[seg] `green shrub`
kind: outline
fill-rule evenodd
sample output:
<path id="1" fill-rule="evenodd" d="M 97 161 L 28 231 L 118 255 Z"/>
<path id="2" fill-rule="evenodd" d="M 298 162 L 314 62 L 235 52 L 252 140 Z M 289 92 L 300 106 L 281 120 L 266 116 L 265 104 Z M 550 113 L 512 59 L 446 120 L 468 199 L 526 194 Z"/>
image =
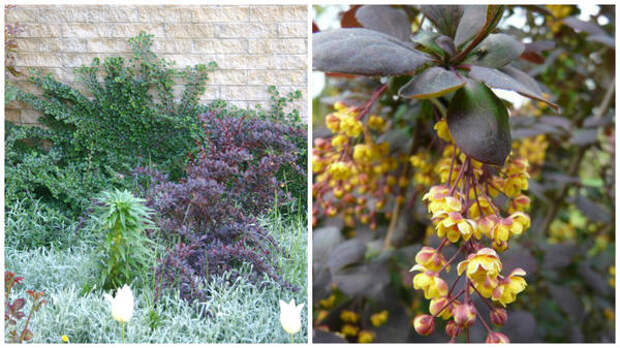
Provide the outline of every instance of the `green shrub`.
<path id="1" fill-rule="evenodd" d="M 121 288 L 124 284 L 133 284 L 140 283 L 149 274 L 155 260 L 155 255 L 152 241 L 144 233 L 149 229 L 154 228 L 150 216 L 154 212 L 143 204 L 144 200 L 133 196 L 129 191 L 114 190 L 113 192 L 103 192 L 97 203 L 93 218 L 96 226 L 106 235 L 102 241 L 96 241 L 99 245 L 95 258 L 97 263 L 98 273 L 94 283 L 100 288 L 107 289 Z"/>
<path id="2" fill-rule="evenodd" d="M 173 69 L 174 63 L 158 58 L 151 50 L 153 36 L 143 32 L 129 41 L 134 56 L 127 61 L 121 57 L 108 57 L 102 62 L 96 57 L 90 67 L 83 66 L 76 69 L 77 79 L 87 90 L 88 94 L 82 94 L 78 89 L 60 82 L 50 75 L 32 74 L 30 81 L 43 90 L 43 96 L 38 96 L 22 91 L 18 92 L 17 99 L 30 105 L 44 114 L 38 121 L 53 131 L 54 144 L 62 147 L 68 160 L 88 161 L 95 166 L 108 165 L 116 170 L 127 171 L 139 165 L 161 164 L 172 169 L 181 167 L 198 136 L 196 119 L 199 97 L 204 93 L 208 72 L 213 71 L 217 65 L 213 62 L 208 65 L 201 64 L 181 70 Z M 185 88 L 177 102 L 173 93 L 175 84 L 185 81 Z"/>

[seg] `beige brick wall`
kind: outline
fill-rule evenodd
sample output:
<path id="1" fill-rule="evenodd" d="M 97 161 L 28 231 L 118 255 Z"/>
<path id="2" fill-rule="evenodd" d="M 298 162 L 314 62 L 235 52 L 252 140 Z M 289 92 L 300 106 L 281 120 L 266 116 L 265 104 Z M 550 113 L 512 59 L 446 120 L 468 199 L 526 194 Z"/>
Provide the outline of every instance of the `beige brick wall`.
<path id="1" fill-rule="evenodd" d="M 20 72 L 33 67 L 53 74 L 65 83 L 74 81 L 73 69 L 83 64 L 89 65 L 94 57 L 129 56 L 128 39 L 143 31 L 155 35 L 153 49 L 159 56 L 175 61 L 177 67 L 216 61 L 219 67 L 209 78 L 207 89 L 201 100 L 206 102 L 216 99 L 223 99 L 243 108 L 253 107 L 257 104 L 268 105 L 269 97 L 267 87 L 274 84 L 282 94 L 298 89 L 302 91 L 303 99 L 307 98 L 307 7 L 303 5 L 236 6 L 160 5 L 156 6 L 80 5 L 33 5 L 13 7 L 7 14 L 7 23 L 20 23 L 25 30 L 17 36 L 18 51 L 15 56 L 15 65 Z M 35 123 L 39 115 L 24 105 L 14 102 L 6 106 L 5 118 L 20 123 Z M 25 76 L 10 78 L 13 83 L 29 91 L 38 92 L 27 80 Z M 306 101 L 300 100 L 293 105 L 307 119 Z"/>

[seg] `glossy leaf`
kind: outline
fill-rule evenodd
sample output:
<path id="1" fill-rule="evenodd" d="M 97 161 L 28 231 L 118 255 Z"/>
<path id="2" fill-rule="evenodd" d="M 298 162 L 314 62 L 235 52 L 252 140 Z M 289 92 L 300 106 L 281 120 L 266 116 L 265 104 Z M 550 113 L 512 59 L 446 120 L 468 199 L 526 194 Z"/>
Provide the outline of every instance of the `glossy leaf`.
<path id="1" fill-rule="evenodd" d="M 502 166 L 511 149 L 511 142 L 510 129 L 507 110 L 502 101 L 486 86 L 480 82 L 470 80 L 467 84 L 456 92 L 448 108 L 447 119 L 449 129 L 456 144 L 464 153 L 481 162 Z"/>
<path id="2" fill-rule="evenodd" d="M 554 108 L 558 108 L 558 106 L 545 98 L 533 79 L 532 81 L 536 88 L 530 88 L 531 84 L 526 85 L 506 72 L 496 69 L 477 66 L 471 66 L 469 77 L 476 80 L 483 82 L 489 87 L 514 91 L 524 96 L 544 102 Z M 516 76 L 516 69 L 512 68 L 506 70 Z M 525 73 L 521 73 L 528 77 Z"/>
<path id="3" fill-rule="evenodd" d="M 611 219 L 611 213 L 608 208 L 602 205 L 597 203 L 582 195 L 577 195 L 575 199 L 575 204 L 579 210 L 581 210 L 586 217 L 591 221 L 596 222 L 609 223 Z"/>
<path id="4" fill-rule="evenodd" d="M 465 85 L 465 80 L 454 72 L 440 67 L 432 67 L 417 75 L 399 90 L 399 95 L 403 97 L 418 99 L 427 99 L 441 96 L 454 91 Z"/>
<path id="5" fill-rule="evenodd" d="M 424 65 L 431 62 L 431 57 L 409 47 L 403 42 L 391 36 L 371 30 L 359 28 L 351 28 L 349 29 L 337 29 L 332 31 L 313 34 L 313 69 L 322 71 L 377 76 L 400 75 L 411 74 Z"/>
<path id="6" fill-rule="evenodd" d="M 485 39 L 474 49 L 472 53 L 465 61 L 466 63 L 494 68 L 499 68 L 504 66 L 515 60 L 523 53 L 525 46 L 513 37 L 509 35 L 499 33 L 501 34 L 491 34 Z"/>
<path id="7" fill-rule="evenodd" d="M 333 273 L 342 268 L 360 261 L 363 259 L 366 248 L 365 244 L 361 242 L 359 238 L 355 238 L 343 242 L 335 247 L 327 259 L 327 265 Z"/>
<path id="8" fill-rule="evenodd" d="M 457 47 L 462 45 L 473 38 L 479 31 L 483 29 L 486 23 L 487 13 L 487 5 L 469 5 L 465 6 L 463 14 L 456 32 L 454 42 Z"/>
<path id="9" fill-rule="evenodd" d="M 390 7 L 386 5 L 366 5 L 361 7 L 356 11 L 355 16 L 358 22 L 365 28 L 375 30 L 395 37 L 403 41 L 409 41 L 411 32 L 411 25 L 408 16 L 403 10 Z"/>
<path id="10" fill-rule="evenodd" d="M 436 27 L 441 33 L 453 38 L 454 38 L 456 31 L 464 11 L 463 6 L 457 5 L 420 5 L 420 10 Z"/>

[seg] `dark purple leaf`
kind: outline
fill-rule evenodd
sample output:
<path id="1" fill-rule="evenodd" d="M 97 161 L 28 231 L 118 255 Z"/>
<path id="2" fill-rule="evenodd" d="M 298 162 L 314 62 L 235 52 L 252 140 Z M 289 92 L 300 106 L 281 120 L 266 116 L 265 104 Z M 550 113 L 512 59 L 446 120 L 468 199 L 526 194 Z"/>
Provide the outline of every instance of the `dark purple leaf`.
<path id="1" fill-rule="evenodd" d="M 319 329 L 314 329 L 313 332 L 312 342 L 319 343 L 347 343 L 347 342 L 343 337 L 332 332 Z"/>
<path id="2" fill-rule="evenodd" d="M 596 142 L 598 137 L 598 129 L 577 129 L 572 135 L 570 141 L 571 144 L 580 146 L 592 144 Z"/>
<path id="3" fill-rule="evenodd" d="M 468 5 L 464 6 L 463 15 L 456 31 L 454 42 L 457 47 L 462 45 L 472 39 L 478 32 L 484 28 L 487 20 L 487 5 Z"/>
<path id="4" fill-rule="evenodd" d="M 456 92 L 449 106 L 447 114 L 448 126 L 456 144 L 463 152 L 477 160 L 488 164 L 503 165 L 506 158 L 511 150 L 511 142 L 510 129 L 507 110 L 502 101 L 486 86 L 479 82 L 470 80 L 467 84 Z"/>
<path id="5" fill-rule="evenodd" d="M 575 199 L 575 204 L 579 210 L 581 210 L 588 219 L 594 222 L 610 223 L 611 219 L 611 213 L 608 208 L 598 203 L 594 202 L 588 198 L 582 195 L 578 194 Z"/>
<path id="6" fill-rule="evenodd" d="M 435 39 L 435 42 L 442 50 L 448 56 L 453 56 L 456 52 L 456 48 L 453 41 L 450 37 L 443 35 L 442 35 Z"/>
<path id="7" fill-rule="evenodd" d="M 419 31 L 412 39 L 412 41 L 420 45 L 433 54 L 439 57 L 444 57 L 445 53 L 441 47 L 437 44 L 436 39 L 442 35 L 436 32 L 424 31 Z"/>
<path id="8" fill-rule="evenodd" d="M 463 6 L 457 5 L 421 5 L 420 10 L 435 26 L 441 33 L 450 37 L 454 38 L 458 26 L 461 18 L 463 15 Z"/>
<path id="9" fill-rule="evenodd" d="M 589 40 L 601 43 L 611 48 L 615 48 L 615 39 L 612 37 L 606 34 L 598 34 L 588 37 L 588 41 Z"/>
<path id="10" fill-rule="evenodd" d="M 590 22 L 586 22 L 579 19 L 575 17 L 570 17 L 563 19 L 563 23 L 568 26 L 579 32 L 585 32 L 591 35 L 607 35 L 605 31 L 597 24 Z"/>
<path id="11" fill-rule="evenodd" d="M 608 116 L 599 118 L 595 116 L 590 116 L 584 120 L 583 125 L 585 127 L 604 127 L 613 123 L 614 119 L 613 120 L 613 116 Z"/>
<path id="12" fill-rule="evenodd" d="M 358 296 L 365 296 L 374 299 L 379 299 L 383 296 L 385 288 L 390 282 L 389 272 L 385 264 L 375 263 L 371 263 L 362 265 L 358 267 L 352 267 L 334 274 L 333 278 L 334 282 L 341 291 L 346 294 L 353 297 Z"/>
<path id="13" fill-rule="evenodd" d="M 605 277 L 592 268 L 591 266 L 584 262 L 581 262 L 578 268 L 578 272 L 582 279 L 584 284 L 593 289 L 598 293 L 602 295 L 607 296 L 612 290 L 609 285 L 606 277 Z"/>
<path id="14" fill-rule="evenodd" d="M 415 76 L 405 85 L 398 92 L 400 96 L 409 98 L 420 99 L 425 99 L 438 97 L 454 91 L 465 85 L 465 80 L 454 72 L 440 67 L 432 67 Z"/>
<path id="15" fill-rule="evenodd" d="M 544 123 L 561 128 L 567 131 L 570 131 L 572 127 L 572 124 L 570 120 L 564 117 L 558 116 L 542 116 L 538 118 L 540 122 Z"/>
<path id="16" fill-rule="evenodd" d="M 564 285 L 560 286 L 559 285 L 549 284 L 548 287 L 552 297 L 561 309 L 567 314 L 569 319 L 579 323 L 584 319 L 584 306 L 581 300 L 571 289 Z"/>
<path id="17" fill-rule="evenodd" d="M 505 66 L 519 57 L 523 52 L 525 48 L 523 44 L 510 35 L 500 33 L 498 34 L 491 34 L 478 45 L 476 47 L 471 54 L 465 61 L 466 63 L 494 68 L 499 68 Z"/>
<path id="18" fill-rule="evenodd" d="M 391 36 L 371 30 L 359 28 L 351 28 L 347 29 L 338 29 L 327 32 L 313 33 L 313 69 L 321 71 L 376 76 L 399 75 L 412 74 L 424 65 L 433 61 L 430 57 L 409 47 L 403 42 Z"/>
<path id="19" fill-rule="evenodd" d="M 577 246 L 573 243 L 558 243 L 556 244 L 545 244 L 541 247 L 545 252 L 542 267 L 544 269 L 550 269 L 563 268 L 571 264 L 573 258 L 578 252 Z"/>
<path id="20" fill-rule="evenodd" d="M 19 298 L 14 301 L 11 307 L 12 310 L 14 311 L 18 311 L 23 308 L 26 302 L 25 299 L 21 298 Z"/>
<path id="21" fill-rule="evenodd" d="M 533 315 L 527 311 L 519 310 L 515 311 L 509 312 L 507 321 L 502 330 L 509 338 L 512 343 L 530 343 L 538 341 L 536 330 L 536 321 Z"/>
<path id="22" fill-rule="evenodd" d="M 488 87 L 515 91 L 520 94 L 546 103 L 554 107 L 558 106 L 544 98 L 539 88 L 535 89 L 531 89 L 529 86 L 522 83 L 507 73 L 496 69 L 478 66 L 472 66 L 468 77 L 484 82 Z M 516 69 L 510 67 L 512 73 L 514 74 Z M 523 74 L 527 76 L 524 72 Z"/>
<path id="23" fill-rule="evenodd" d="M 332 273 L 337 271 L 347 266 L 361 261 L 364 257 L 366 246 L 358 238 L 354 238 L 345 241 L 337 245 L 333 250 L 327 259 L 327 265 L 330 269 Z"/>
<path id="24" fill-rule="evenodd" d="M 386 5 L 365 5 L 356 10 L 355 16 L 358 22 L 365 28 L 381 32 L 385 34 L 393 36 L 403 41 L 409 41 L 411 32 L 411 25 L 407 15 L 402 9 L 396 9 Z"/>

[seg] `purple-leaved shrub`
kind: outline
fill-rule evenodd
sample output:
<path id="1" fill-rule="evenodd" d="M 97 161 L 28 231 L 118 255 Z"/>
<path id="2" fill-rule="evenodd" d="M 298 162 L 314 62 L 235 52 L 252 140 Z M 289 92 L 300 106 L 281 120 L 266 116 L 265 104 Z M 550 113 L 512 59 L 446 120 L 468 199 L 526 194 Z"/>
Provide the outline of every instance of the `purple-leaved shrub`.
<path id="1" fill-rule="evenodd" d="M 296 156 L 299 150 L 287 135 L 299 132 L 295 127 L 280 122 L 246 117 L 235 117 L 215 111 L 200 115 L 206 139 L 198 155 L 190 160 L 186 169 L 186 177 L 176 182 L 168 179 L 167 175 L 139 167 L 136 173 L 149 175 L 151 182 L 145 189 L 146 204 L 157 211 L 155 222 L 159 225 L 161 236 L 173 245 L 162 259 L 156 273 L 156 294 L 160 292 L 162 286 L 176 286 L 185 300 L 204 299 L 207 295 L 201 287 L 205 278 L 226 272 L 239 277 L 239 267 L 244 261 L 252 266 L 252 273 L 245 275 L 249 280 L 259 284 L 264 274 L 288 288 L 294 288 L 280 277 L 271 251 L 280 250 L 275 240 L 257 222 L 255 217 L 292 198 L 282 190 L 283 183 L 277 179 L 276 173 L 284 165 L 295 166 Z"/>

